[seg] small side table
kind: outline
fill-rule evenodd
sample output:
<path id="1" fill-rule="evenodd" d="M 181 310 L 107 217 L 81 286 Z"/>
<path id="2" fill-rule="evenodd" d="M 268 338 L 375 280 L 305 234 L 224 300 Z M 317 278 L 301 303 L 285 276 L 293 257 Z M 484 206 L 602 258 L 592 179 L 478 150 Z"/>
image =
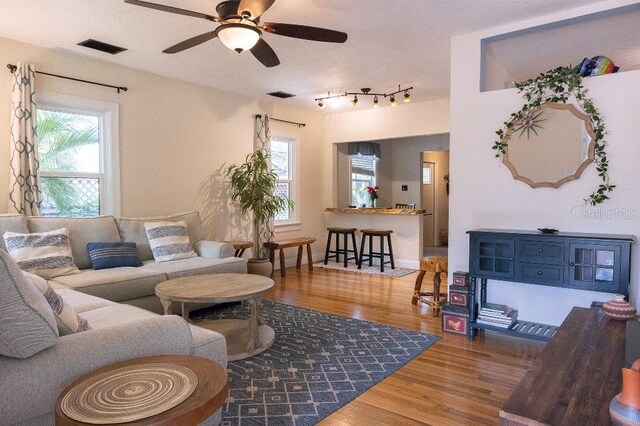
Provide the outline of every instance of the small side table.
<path id="1" fill-rule="evenodd" d="M 250 241 L 238 240 L 232 240 L 230 241 L 223 241 L 226 243 L 230 244 L 234 247 L 235 251 L 235 257 L 242 257 L 246 249 L 254 247 L 254 243 Z"/>
<path id="2" fill-rule="evenodd" d="M 191 395 L 181 403 L 167 411 L 150 417 L 126 423 L 129 425 L 157 425 L 198 424 L 210 417 L 222 406 L 228 394 L 228 379 L 225 370 L 218 364 L 205 358 L 181 355 L 162 355 L 138 358 L 113 364 L 84 375 L 70 385 L 61 393 L 56 404 L 55 413 L 56 426 L 75 425 L 87 425 L 87 423 L 77 421 L 69 417 L 62 411 L 61 402 L 65 395 L 73 389 L 79 387 L 88 387 L 95 383 L 98 376 L 125 367 L 135 366 L 156 363 L 177 364 L 188 368 L 197 376 L 198 380 L 197 386 Z"/>
<path id="3" fill-rule="evenodd" d="M 412 304 L 416 305 L 418 300 L 420 300 L 433 308 L 433 316 L 439 316 L 442 305 L 447 299 L 440 296 L 446 296 L 446 293 L 442 295 L 440 291 L 441 279 L 441 273 L 447 274 L 448 270 L 448 258 L 443 256 L 429 256 L 421 259 L 420 264 L 420 272 L 416 280 L 414 290 L 414 294 L 412 298 Z M 433 285 L 433 291 L 429 291 L 425 292 L 421 291 L 422 282 L 424 277 L 427 272 L 434 272 Z M 427 299 L 431 296 L 432 300 Z"/>

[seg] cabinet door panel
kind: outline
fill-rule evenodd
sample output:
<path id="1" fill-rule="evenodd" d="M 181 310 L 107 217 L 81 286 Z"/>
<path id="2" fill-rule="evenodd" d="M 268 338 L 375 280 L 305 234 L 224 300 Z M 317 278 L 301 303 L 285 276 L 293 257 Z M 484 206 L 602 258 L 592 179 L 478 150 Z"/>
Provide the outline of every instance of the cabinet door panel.
<path id="1" fill-rule="evenodd" d="M 570 254 L 569 282 L 572 286 L 576 286 L 584 289 L 607 292 L 616 292 L 621 291 L 620 287 L 620 275 L 621 249 L 619 245 L 596 244 L 569 244 Z"/>
<path id="2" fill-rule="evenodd" d="M 476 275 L 491 278 L 513 278 L 515 274 L 514 266 L 515 246 L 514 240 L 509 239 L 487 238 L 478 237 L 474 242 L 473 256 L 475 260 L 474 267 Z"/>

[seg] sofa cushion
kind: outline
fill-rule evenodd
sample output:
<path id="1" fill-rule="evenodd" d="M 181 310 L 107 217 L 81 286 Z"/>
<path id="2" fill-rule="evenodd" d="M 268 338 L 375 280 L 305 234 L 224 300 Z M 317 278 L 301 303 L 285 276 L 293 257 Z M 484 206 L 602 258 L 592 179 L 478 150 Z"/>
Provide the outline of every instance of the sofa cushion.
<path id="1" fill-rule="evenodd" d="M 9 232 L 4 233 L 5 243 L 9 252 L 23 271 L 31 272 L 44 278 L 51 278 L 62 275 L 75 274 L 80 273 L 74 262 L 69 239 L 69 232 L 65 227 L 47 232 L 26 234 Z"/>
<path id="2" fill-rule="evenodd" d="M 75 290 L 95 296 L 104 298 L 116 302 L 155 294 L 155 286 L 166 279 L 162 272 L 148 269 L 129 267 L 120 268 L 97 270 L 87 269 L 76 275 L 71 275 L 55 278 L 53 281 Z"/>
<path id="3" fill-rule="evenodd" d="M 115 220 L 114 216 L 101 216 L 97 217 L 77 218 L 41 217 L 28 217 L 28 225 L 31 232 L 44 232 L 63 227 L 69 229 L 69 237 L 72 251 L 76 265 L 81 269 L 91 268 L 91 262 L 87 250 L 87 243 L 96 241 L 105 242 L 120 242 L 121 240 Z"/>
<path id="4" fill-rule="evenodd" d="M 179 221 L 177 222 L 146 222 L 144 225 L 154 258 L 157 262 L 161 262 L 188 258 L 197 256 L 190 241 L 187 225 L 185 221 Z"/>
<path id="5" fill-rule="evenodd" d="M 138 218 L 128 218 L 122 217 L 117 219 L 118 227 L 123 241 L 136 243 L 142 261 L 153 259 L 153 254 L 151 250 L 144 226 L 145 222 L 163 221 L 166 222 L 175 222 L 184 220 L 187 224 L 191 243 L 193 244 L 205 238 L 205 234 L 202 225 L 199 214 L 196 210 L 191 212 L 183 213 L 167 216 L 146 217 Z"/>
<path id="6" fill-rule="evenodd" d="M 120 326 L 128 324 L 134 324 L 142 320 L 150 318 L 158 318 L 157 314 L 133 306 L 122 304 L 114 304 L 91 310 L 84 313 L 85 318 L 91 323 L 94 330 L 106 329 Z"/>
<path id="7" fill-rule="evenodd" d="M 0 355 L 15 358 L 26 358 L 55 344 L 58 338 L 58 331 L 54 315 L 44 296 L 34 287 L 28 283 L 25 277 L 13 259 L 4 251 L 0 249 Z"/>
<path id="8" fill-rule="evenodd" d="M 80 292 L 66 288 L 64 289 L 57 289 L 56 292 L 63 298 L 64 302 L 73 308 L 78 313 L 82 313 L 103 307 L 117 304 L 117 303 Z"/>
<path id="9" fill-rule="evenodd" d="M 27 224 L 27 220 L 25 216 L 21 214 L 0 214 L 0 249 L 7 251 L 6 250 L 6 246 L 2 237 L 6 232 L 25 233 L 30 233 Z"/>
<path id="10" fill-rule="evenodd" d="M 92 263 L 92 268 L 95 270 L 129 266 L 134 267 L 143 266 L 139 257 L 135 243 L 123 242 L 117 242 L 113 243 L 107 242 L 92 242 L 87 244 L 87 250 Z"/>
<path id="11" fill-rule="evenodd" d="M 246 273 L 246 260 L 234 257 L 221 259 L 210 259 L 199 257 L 191 258 L 164 262 L 146 261 L 141 269 L 157 271 L 166 274 L 168 279 L 176 278 L 186 276 L 213 273 Z"/>
<path id="12" fill-rule="evenodd" d="M 87 321 L 79 316 L 71 305 L 67 304 L 61 296 L 49 285 L 47 281 L 37 275 L 25 272 L 24 275 L 28 282 L 38 289 L 48 302 L 53 311 L 55 316 L 59 334 L 61 336 L 82 332 L 91 329 Z"/>

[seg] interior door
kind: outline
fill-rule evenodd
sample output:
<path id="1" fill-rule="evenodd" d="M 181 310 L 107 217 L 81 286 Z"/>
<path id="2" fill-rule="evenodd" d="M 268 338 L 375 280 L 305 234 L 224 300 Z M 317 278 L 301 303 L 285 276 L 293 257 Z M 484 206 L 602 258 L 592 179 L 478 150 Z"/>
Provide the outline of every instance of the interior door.
<path id="1" fill-rule="evenodd" d="M 435 246 L 435 162 L 423 162 L 422 173 L 422 207 L 426 212 L 424 216 L 423 236 L 424 246 Z"/>

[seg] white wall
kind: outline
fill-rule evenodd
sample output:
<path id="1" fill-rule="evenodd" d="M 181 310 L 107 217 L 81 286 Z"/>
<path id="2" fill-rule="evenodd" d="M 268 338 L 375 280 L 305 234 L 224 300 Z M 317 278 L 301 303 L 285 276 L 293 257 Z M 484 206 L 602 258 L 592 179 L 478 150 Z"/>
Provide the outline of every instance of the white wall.
<path id="1" fill-rule="evenodd" d="M 260 103 L 246 97 L 168 78 L 56 50 L 43 48 L 0 38 L 0 64 L 22 62 L 33 64 L 39 70 L 120 85 L 128 86 L 129 91 L 117 94 L 115 90 L 38 75 L 36 79 L 36 91 L 46 91 L 118 103 L 120 107 L 120 147 L 122 214 L 126 216 L 159 215 L 188 210 L 200 210 L 209 238 L 246 238 L 250 235 L 248 222 L 229 206 L 227 186 L 223 182 L 223 168 L 232 163 L 240 163 L 253 148 L 253 114 L 268 113 L 283 119 L 306 122 L 307 126 L 299 130 L 295 127 L 286 126 L 300 138 L 300 165 L 301 179 L 299 211 L 302 223 L 296 230 L 287 232 L 286 236 L 310 235 L 323 240 L 324 187 L 321 183 L 324 170 L 324 116 L 320 113 Z M 0 187 L 0 214 L 7 211 L 8 196 L 11 74 L 3 67 L 0 76 Z M 279 124 L 272 122 L 275 130 Z"/>
<path id="2" fill-rule="evenodd" d="M 450 270 L 468 270 L 468 230 L 481 227 L 531 230 L 540 227 L 549 227 L 567 231 L 640 235 L 640 179 L 638 135 L 640 131 L 640 70 L 586 79 L 585 84 L 605 119 L 609 131 L 607 148 L 612 183 L 617 185 L 611 200 L 596 208 L 585 207 L 582 200 L 598 187 L 599 182 L 594 166 L 590 166 L 579 180 L 571 182 L 558 189 L 533 189 L 521 182 L 513 180 L 510 173 L 493 155 L 492 147 L 496 132 L 511 113 L 519 109 L 523 101 L 514 89 L 480 93 L 480 42 L 482 38 L 629 3 L 625 1 L 612 1 L 492 30 L 458 37 L 452 40 L 451 119 L 451 172 L 452 180 L 450 202 Z M 573 306 L 589 306 L 593 300 L 610 300 L 611 294 L 561 289 L 551 287 L 494 282 L 489 284 L 489 300 L 518 307 L 521 318 L 551 324 L 559 324 Z M 631 301 L 640 307 L 639 278 L 640 251 L 635 243 L 632 250 Z"/>

